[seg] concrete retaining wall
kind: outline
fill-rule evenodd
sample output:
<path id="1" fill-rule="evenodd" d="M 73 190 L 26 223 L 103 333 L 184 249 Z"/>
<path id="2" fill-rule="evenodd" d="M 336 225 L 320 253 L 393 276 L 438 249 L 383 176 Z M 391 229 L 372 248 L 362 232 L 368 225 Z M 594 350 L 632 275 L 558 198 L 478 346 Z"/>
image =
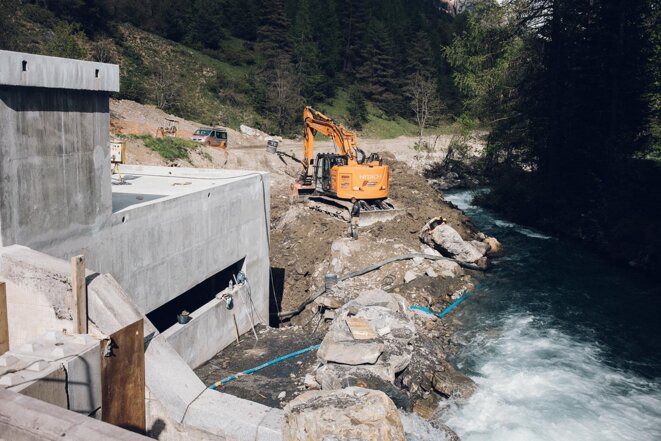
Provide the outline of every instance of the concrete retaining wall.
<path id="1" fill-rule="evenodd" d="M 141 318 L 145 318 L 145 357 L 147 428 L 162 441 L 183 441 L 192 439 L 252 441 L 257 440 L 279 441 L 281 437 L 282 411 L 208 389 L 189 367 L 222 349 L 234 338 L 233 330 L 227 328 L 231 319 L 223 301 L 214 301 L 194 313 L 195 318 L 187 325 L 173 328 L 165 334 L 159 334 L 149 320 L 138 310 L 138 306 L 110 275 L 88 271 L 88 312 L 91 325 L 89 331 L 97 335 L 108 335 Z M 50 317 L 55 317 L 55 308 L 61 308 L 62 315 L 70 314 L 66 297 L 70 297 L 70 267 L 67 262 L 21 246 L 11 246 L 0 250 L 0 278 L 11 277 L 11 286 L 42 300 L 43 304 L 38 308 L 50 308 Z M 67 391 L 76 395 L 69 403 L 82 412 L 92 411 L 98 400 L 95 383 L 99 378 L 97 362 L 99 358 L 97 345 L 81 356 L 67 362 L 71 381 L 76 380 L 76 387 Z M 46 379 L 30 386 L 25 392 L 55 404 L 66 406 L 65 377 L 58 364 L 45 367 L 41 375 Z M 10 330 L 23 329 L 26 335 L 33 335 L 33 304 L 27 303 L 10 316 Z M 236 288 L 234 311 L 242 333 L 251 327 L 247 314 L 242 314 L 247 301 L 247 285 Z M 42 327 L 65 324 L 64 328 L 71 327 L 71 319 L 59 319 L 38 324 Z M 10 332 L 10 350 L 23 353 L 22 358 L 29 358 L 13 340 Z M 168 341 L 168 333 L 178 349 Z"/>
<path id="2" fill-rule="evenodd" d="M 102 63 L 77 60 L 0 50 L 0 84 L 16 86 L 98 91 L 109 92 L 119 92 L 119 66 Z"/>
<path id="3" fill-rule="evenodd" d="M 251 316 L 254 323 L 260 323 L 258 315 L 253 311 L 249 297 L 250 291 L 247 284 L 236 286 L 231 290 L 225 290 L 224 293 L 232 295 L 233 305 L 232 309 L 228 309 L 224 300 L 215 299 L 190 314 L 192 320 L 184 325 L 178 323 L 162 333 L 163 336 L 191 368 L 195 369 L 213 357 L 222 348 L 226 347 L 235 340 L 234 319 L 243 326 L 247 326 L 247 329 L 239 328 L 239 333 L 247 332 L 251 325 Z"/>

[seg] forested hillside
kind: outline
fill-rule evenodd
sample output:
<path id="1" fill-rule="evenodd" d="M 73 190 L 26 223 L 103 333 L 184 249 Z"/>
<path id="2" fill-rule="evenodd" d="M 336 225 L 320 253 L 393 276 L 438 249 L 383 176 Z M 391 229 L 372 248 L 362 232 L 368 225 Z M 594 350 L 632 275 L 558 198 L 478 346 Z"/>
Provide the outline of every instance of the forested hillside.
<path id="1" fill-rule="evenodd" d="M 614 1 L 610 0 L 511 0 L 479 2 L 469 17 L 467 28 L 445 52 L 455 70 L 455 80 L 464 97 L 466 116 L 483 122 L 490 127 L 483 169 L 492 176 L 493 192 L 482 201 L 521 220 L 585 239 L 619 257 L 627 256 L 635 264 L 659 267 L 661 241 L 657 226 L 661 215 L 661 18 L 661 3 L 657 0 Z"/>
<path id="2" fill-rule="evenodd" d="M 331 0 L 320 2 L 309 0 L 150 0 L 139 1 L 113 0 L 0 0 L 2 10 L 0 27 L 2 47 L 38 53 L 118 63 L 122 69 L 120 97 L 155 104 L 164 109 L 193 119 L 235 126 L 242 122 L 256 125 L 268 131 L 290 134 L 298 131 L 303 104 L 326 106 L 340 113 L 337 117 L 357 129 L 381 126 L 390 129 L 415 132 L 415 112 L 411 105 L 413 87 L 423 85 L 433 91 L 436 108 L 442 109 L 446 121 L 462 110 L 443 51 L 465 20 L 453 18 L 442 2 L 434 0 L 401 0 L 369 1 Z"/>

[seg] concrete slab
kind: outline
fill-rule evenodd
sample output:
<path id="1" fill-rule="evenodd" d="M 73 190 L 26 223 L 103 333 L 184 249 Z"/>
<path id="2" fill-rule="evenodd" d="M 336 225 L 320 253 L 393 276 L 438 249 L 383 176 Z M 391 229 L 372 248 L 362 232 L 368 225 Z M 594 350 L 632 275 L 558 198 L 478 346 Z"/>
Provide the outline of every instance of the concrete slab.
<path id="1" fill-rule="evenodd" d="M 203 393 L 206 387 L 174 349 L 170 346 L 160 334 L 151 341 L 145 353 L 145 374 L 146 386 L 175 420 L 181 422 L 189 406 L 199 395 Z"/>
<path id="2" fill-rule="evenodd" d="M 52 441 L 65 439 L 71 441 L 107 440 L 122 441 L 146 441 L 150 439 L 145 437 L 85 416 L 77 414 L 39 400 L 12 392 L 0 389 L 0 433 L 4 439 L 16 441 Z"/>
<path id="3" fill-rule="evenodd" d="M 10 390 L 88 415 L 100 407 L 100 362 L 99 341 L 88 335 L 68 335 L 58 331 L 49 331 L 44 335 L 5 354 L 1 358 L 9 362 L 8 366 L 0 368 L 0 385 Z"/>
<path id="4" fill-rule="evenodd" d="M 282 439 L 281 429 L 283 414 L 282 410 L 272 408 L 213 390 L 207 389 L 201 396 L 190 405 L 184 423 L 200 428 L 211 433 L 220 435 L 232 440 L 259 441 L 278 441 Z"/>

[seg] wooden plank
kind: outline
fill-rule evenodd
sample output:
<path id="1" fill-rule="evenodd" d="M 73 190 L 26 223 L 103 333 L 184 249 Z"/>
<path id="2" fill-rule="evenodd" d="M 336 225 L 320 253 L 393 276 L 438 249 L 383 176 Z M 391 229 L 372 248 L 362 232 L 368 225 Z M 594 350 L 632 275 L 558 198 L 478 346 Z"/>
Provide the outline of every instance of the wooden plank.
<path id="1" fill-rule="evenodd" d="M 145 376 L 143 319 L 136 322 L 110 335 L 110 340 L 103 341 L 101 347 L 101 363 L 102 421 L 139 433 L 145 433 Z M 108 344 L 111 344 L 111 351 L 107 349 Z"/>
<path id="2" fill-rule="evenodd" d="M 6 290 L 6 286 L 5 282 L 0 282 L 0 356 L 9 350 L 9 337 L 8 318 L 7 303 Z"/>
<path id="3" fill-rule="evenodd" d="M 348 326 L 354 339 L 359 340 L 364 340 L 375 339 L 379 337 L 371 327 L 368 321 L 364 319 L 355 317 L 350 317 L 345 319 Z"/>
<path id="4" fill-rule="evenodd" d="M 87 292 L 85 276 L 84 256 L 80 255 L 71 258 L 72 272 L 72 283 L 73 301 L 72 312 L 74 323 L 74 333 L 82 334 L 86 334 L 88 329 L 87 324 Z"/>

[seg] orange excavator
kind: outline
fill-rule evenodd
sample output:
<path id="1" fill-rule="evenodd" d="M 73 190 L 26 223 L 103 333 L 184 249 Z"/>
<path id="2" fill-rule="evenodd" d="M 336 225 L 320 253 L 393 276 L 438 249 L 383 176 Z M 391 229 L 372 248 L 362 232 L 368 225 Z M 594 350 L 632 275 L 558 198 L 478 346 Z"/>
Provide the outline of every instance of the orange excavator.
<path id="1" fill-rule="evenodd" d="M 395 210 L 389 200 L 390 170 L 388 165 L 384 165 L 379 155 L 374 153 L 368 156 L 359 148 L 357 135 L 319 111 L 307 106 L 304 110 L 304 158 L 300 160 L 294 156 L 277 150 L 277 146 L 266 147 L 281 158 L 288 157 L 301 164 L 303 169 L 294 186 L 295 190 L 302 194 L 310 195 L 311 200 L 349 209 L 353 198 L 361 203 L 361 224 L 365 221 L 372 223 L 368 218 L 377 218 L 369 214 Z M 314 152 L 315 134 L 320 133 L 333 140 L 337 151 L 333 153 L 318 153 L 315 159 Z"/>

